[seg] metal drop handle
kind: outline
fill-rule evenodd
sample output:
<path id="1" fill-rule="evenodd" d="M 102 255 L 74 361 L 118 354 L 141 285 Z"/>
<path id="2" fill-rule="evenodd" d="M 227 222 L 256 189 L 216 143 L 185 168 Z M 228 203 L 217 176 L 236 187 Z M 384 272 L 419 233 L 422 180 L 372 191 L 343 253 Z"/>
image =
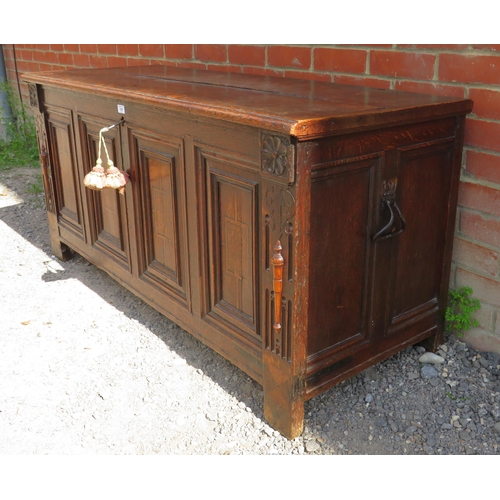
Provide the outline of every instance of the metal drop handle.
<path id="1" fill-rule="evenodd" d="M 391 179 L 388 181 L 383 181 L 381 191 L 382 209 L 385 205 L 388 209 L 390 214 L 390 218 L 388 223 L 372 237 L 372 241 L 378 241 L 394 237 L 402 233 L 407 227 L 406 221 L 400 209 L 395 200 L 395 193 L 397 185 L 397 179 Z M 399 224 L 395 224 L 395 212 L 396 212 L 399 219 Z"/>
<path id="2" fill-rule="evenodd" d="M 400 234 L 406 229 L 406 221 L 401 212 L 399 207 L 395 201 L 384 200 L 385 205 L 387 206 L 390 212 L 390 220 L 382 229 L 372 236 L 372 241 L 379 241 L 385 239 L 391 238 Z M 395 220 L 393 206 L 397 213 L 399 220 L 399 229 L 395 224 Z"/>

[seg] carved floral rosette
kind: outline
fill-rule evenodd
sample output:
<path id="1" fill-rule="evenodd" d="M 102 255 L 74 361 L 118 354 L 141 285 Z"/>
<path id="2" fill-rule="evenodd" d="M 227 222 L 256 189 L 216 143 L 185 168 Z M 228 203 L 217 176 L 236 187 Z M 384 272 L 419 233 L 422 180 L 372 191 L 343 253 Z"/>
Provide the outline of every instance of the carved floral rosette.
<path id="1" fill-rule="evenodd" d="M 289 184 L 293 184 L 295 172 L 294 157 L 294 147 L 289 137 L 285 136 L 266 134 L 262 134 L 261 141 L 261 165 L 262 171 L 275 176 L 287 178 Z"/>

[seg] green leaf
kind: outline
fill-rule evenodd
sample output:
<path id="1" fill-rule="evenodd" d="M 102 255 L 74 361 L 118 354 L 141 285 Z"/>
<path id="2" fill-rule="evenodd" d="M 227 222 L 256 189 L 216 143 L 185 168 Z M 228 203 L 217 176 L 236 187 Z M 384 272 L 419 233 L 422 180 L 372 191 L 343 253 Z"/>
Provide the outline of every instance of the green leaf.
<path id="1" fill-rule="evenodd" d="M 445 325 L 447 330 L 455 333 L 458 337 L 462 336 L 464 331 L 470 330 L 471 328 L 479 326 L 478 321 L 471 316 L 475 311 L 479 310 L 481 306 L 479 300 L 471 297 L 473 290 L 469 287 L 466 286 L 456 290 L 450 290 L 448 296 L 448 306 L 445 313 Z"/>

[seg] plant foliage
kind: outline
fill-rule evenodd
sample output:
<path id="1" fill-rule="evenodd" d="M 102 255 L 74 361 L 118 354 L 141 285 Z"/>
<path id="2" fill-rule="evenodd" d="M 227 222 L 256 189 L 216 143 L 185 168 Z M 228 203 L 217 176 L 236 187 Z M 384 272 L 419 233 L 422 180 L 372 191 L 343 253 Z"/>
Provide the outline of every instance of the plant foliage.
<path id="1" fill-rule="evenodd" d="M 6 94 L 13 114 L 12 119 L 7 120 L 0 112 L 0 119 L 3 123 L 7 133 L 9 140 L 5 141 L 0 140 L 0 170 L 6 170 L 13 167 L 22 166 L 39 166 L 39 159 L 36 135 L 36 130 L 33 117 L 27 113 L 26 108 L 24 104 L 8 83 L 3 83 L 0 87 Z"/>
<path id="2" fill-rule="evenodd" d="M 471 297 L 472 293 L 472 289 L 469 287 L 463 287 L 456 290 L 450 290 L 448 297 L 448 305 L 445 316 L 447 330 L 456 333 L 458 337 L 462 336 L 463 332 L 480 325 L 475 318 L 472 318 L 472 314 L 481 307 L 479 300 Z"/>

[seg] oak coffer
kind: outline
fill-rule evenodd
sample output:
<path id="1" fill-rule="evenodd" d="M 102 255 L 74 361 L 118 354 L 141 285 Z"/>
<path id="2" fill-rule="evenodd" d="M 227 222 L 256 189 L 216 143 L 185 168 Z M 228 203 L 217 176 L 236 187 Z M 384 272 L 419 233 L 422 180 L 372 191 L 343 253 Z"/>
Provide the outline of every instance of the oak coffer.
<path id="1" fill-rule="evenodd" d="M 153 66 L 60 71 L 24 75 L 36 122 L 53 254 L 63 260 L 77 252 L 243 370 L 263 386 L 265 419 L 284 435 L 292 439 L 303 431 L 304 401 L 410 345 L 423 342 L 432 350 L 442 342 L 466 114 L 473 108 L 470 100 L 301 80 Z M 89 188 L 83 183 L 91 172 L 98 182 Z"/>

